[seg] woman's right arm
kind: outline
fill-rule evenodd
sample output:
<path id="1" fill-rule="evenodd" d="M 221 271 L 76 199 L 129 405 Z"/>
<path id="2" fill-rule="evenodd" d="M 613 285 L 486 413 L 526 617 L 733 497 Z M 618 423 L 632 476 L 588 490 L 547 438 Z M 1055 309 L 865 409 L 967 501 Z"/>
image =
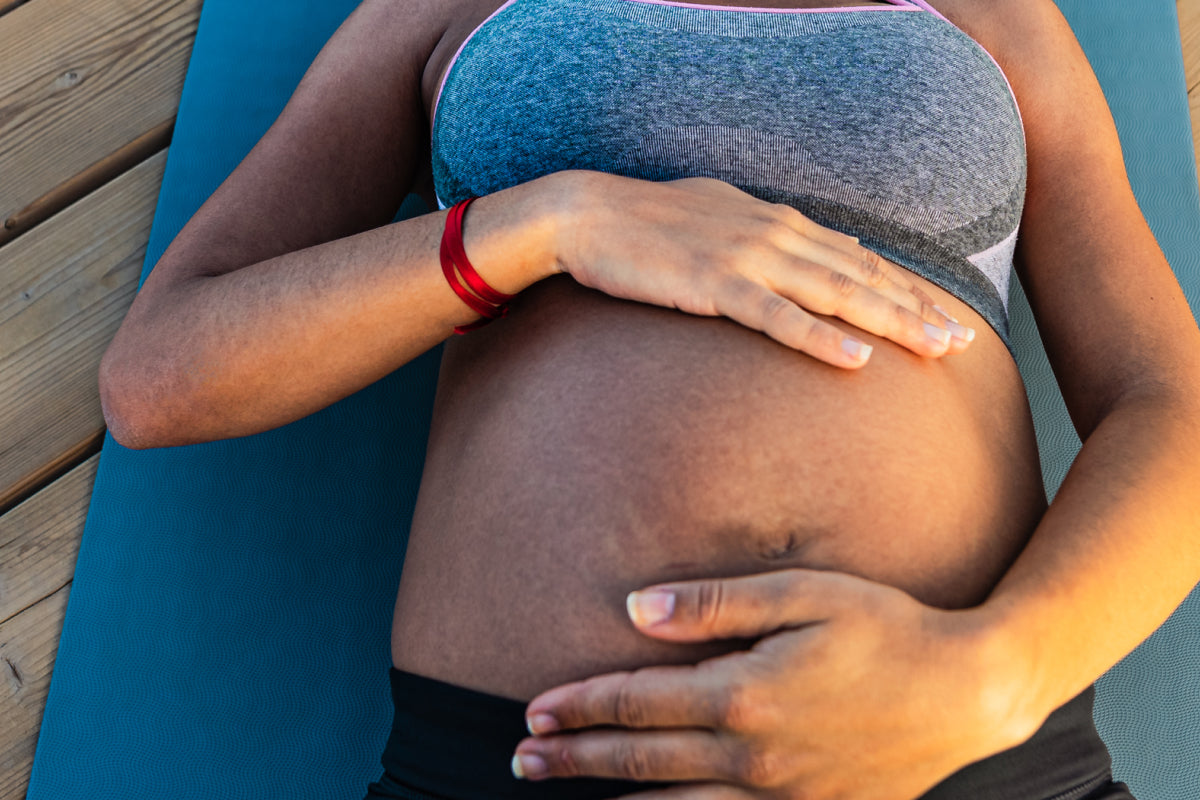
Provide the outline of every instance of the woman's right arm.
<path id="1" fill-rule="evenodd" d="M 440 269 L 439 247 L 446 211 L 389 224 L 430 153 L 421 85 L 426 66 L 447 25 L 474 2 L 364 0 L 319 54 L 277 121 L 179 233 L 150 274 L 101 362 L 100 391 L 106 422 L 117 441 L 130 448 L 176 445 L 247 435 L 277 427 L 319 410 L 388 374 L 449 336 L 453 327 L 478 318 L 450 289 Z M 655 183 L 592 172 L 568 171 L 548 175 L 481 198 L 472 205 L 464 226 L 464 244 L 473 263 L 489 284 L 510 295 L 560 270 L 610 295 L 706 315 L 723 315 L 805 353 L 845 369 L 863 366 L 870 349 L 816 315 L 834 316 L 930 357 L 962 351 L 969 340 L 946 341 L 950 324 L 894 267 L 850 238 L 815 224 L 788 207 L 765 203 L 712 178 Z"/>
<path id="2" fill-rule="evenodd" d="M 454 326 L 477 318 L 449 288 L 441 272 L 438 247 L 446 211 L 388 225 L 428 157 L 428 131 L 421 93 L 422 72 L 456 4 L 367 0 L 348 18 L 317 57 L 277 121 L 173 241 L 142 288 L 101 363 L 100 387 L 106 422 L 117 441 L 132 448 L 175 445 L 244 435 L 270 429 L 314 412 L 384 376 L 447 337 Z M 478 200 L 466 221 L 471 258 L 494 286 L 515 292 L 552 271 L 546 235 L 556 199 L 543 180 Z"/>

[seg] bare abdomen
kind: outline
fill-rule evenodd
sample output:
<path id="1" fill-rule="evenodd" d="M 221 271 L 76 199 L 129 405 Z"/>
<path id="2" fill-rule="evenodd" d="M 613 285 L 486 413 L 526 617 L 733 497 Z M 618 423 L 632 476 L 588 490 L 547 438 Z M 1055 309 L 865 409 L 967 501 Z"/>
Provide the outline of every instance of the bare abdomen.
<path id="1" fill-rule="evenodd" d="M 614 669 L 697 660 L 733 645 L 686 646 L 656 642 L 637 633 L 624 615 L 625 593 L 660 580 L 744 574 L 793 566 L 843 570 L 903 588 L 925 602 L 948 608 L 981 602 L 1025 542 L 1044 506 L 1032 425 L 1017 370 L 996 335 L 966 308 L 928 283 L 925 288 L 980 334 L 966 354 L 929 361 L 878 339 L 869 365 L 854 373 L 825 365 L 726 319 L 700 317 L 613 299 L 556 276 L 524 292 L 510 317 L 447 345 L 422 483 L 397 603 L 392 650 L 397 668 L 523 700 L 555 684 Z"/>

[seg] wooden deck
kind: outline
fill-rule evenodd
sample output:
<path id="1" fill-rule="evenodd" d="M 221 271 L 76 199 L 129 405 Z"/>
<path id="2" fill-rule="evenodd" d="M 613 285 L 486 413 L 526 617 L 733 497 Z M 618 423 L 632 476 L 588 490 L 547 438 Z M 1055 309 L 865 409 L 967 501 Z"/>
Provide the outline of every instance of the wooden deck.
<path id="1" fill-rule="evenodd" d="M 133 296 L 149 233 L 201 0 L 0 0 L 0 231 L 0 800 L 24 798 L 103 431 L 96 387 L 98 361 Z M 1200 0 L 1178 0 L 1195 138 L 1200 154 Z"/>

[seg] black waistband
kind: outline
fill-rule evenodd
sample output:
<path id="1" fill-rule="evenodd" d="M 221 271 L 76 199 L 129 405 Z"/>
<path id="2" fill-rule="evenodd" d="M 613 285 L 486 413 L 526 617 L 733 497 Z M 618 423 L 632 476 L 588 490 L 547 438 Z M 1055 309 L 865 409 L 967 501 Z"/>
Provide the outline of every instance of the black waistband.
<path id="1" fill-rule="evenodd" d="M 397 797 L 417 800 L 600 800 L 651 788 L 652 784 L 596 779 L 568 779 L 533 782 L 514 779 L 509 768 L 516 744 L 527 735 L 524 722 L 525 703 L 393 669 L 389 675 L 396 708 L 393 729 L 382 759 L 386 774 L 369 797 Z M 919 800 L 1080 800 L 1111 779 L 1110 755 L 1095 728 L 1092 716 L 1094 689 L 1089 688 L 1052 713 L 1035 735 L 1023 744 L 967 766 L 932 789 Z"/>

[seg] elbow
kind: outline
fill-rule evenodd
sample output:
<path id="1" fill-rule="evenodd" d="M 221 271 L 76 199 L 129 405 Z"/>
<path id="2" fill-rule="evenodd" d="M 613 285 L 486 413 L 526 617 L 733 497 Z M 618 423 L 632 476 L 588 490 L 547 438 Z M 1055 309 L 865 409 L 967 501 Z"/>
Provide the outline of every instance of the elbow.
<path id="1" fill-rule="evenodd" d="M 137 360 L 124 355 L 119 348 L 110 345 L 101 361 L 98 379 L 101 408 L 107 430 L 118 444 L 129 449 L 144 449 L 169 446 L 183 442 L 173 440 L 169 433 L 175 426 L 167 425 L 161 405 L 155 401 L 154 385 L 146 379 L 146 372 L 136 368 Z"/>

